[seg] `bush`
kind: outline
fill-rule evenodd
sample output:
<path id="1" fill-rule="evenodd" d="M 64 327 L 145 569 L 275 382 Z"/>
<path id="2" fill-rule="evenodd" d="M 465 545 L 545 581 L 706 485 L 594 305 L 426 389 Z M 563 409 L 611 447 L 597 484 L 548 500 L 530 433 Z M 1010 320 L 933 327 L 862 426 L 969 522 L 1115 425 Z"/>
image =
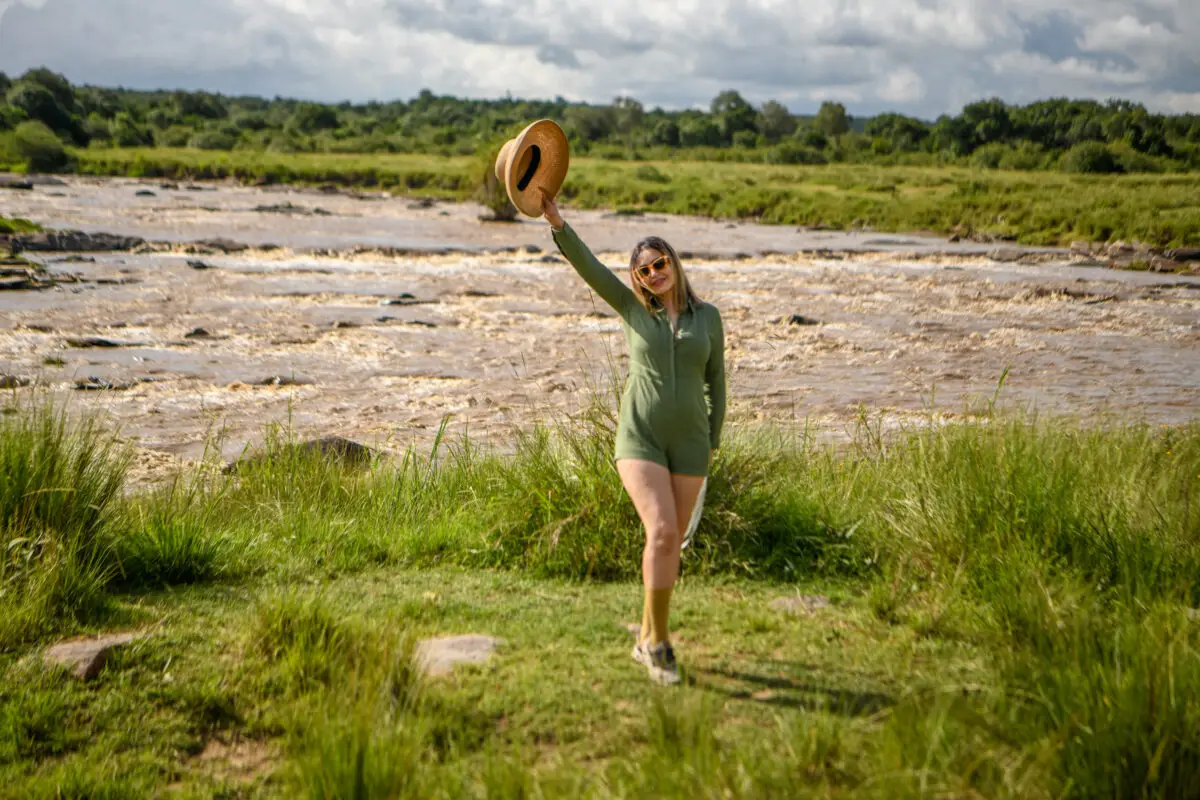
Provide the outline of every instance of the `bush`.
<path id="1" fill-rule="evenodd" d="M 763 159 L 765 163 L 774 164 L 786 164 L 790 165 L 807 164 L 814 165 L 825 164 L 829 161 L 822 152 L 795 141 L 782 143 L 767 150 L 764 155 Z"/>
<path id="2" fill-rule="evenodd" d="M 8 151 L 8 158 L 25 164 L 28 170 L 36 172 L 52 172 L 64 169 L 70 165 L 70 159 L 60 139 L 43 123 L 36 121 L 27 121 L 18 125 L 12 134 L 7 146 L 0 149 Z"/>
<path id="3" fill-rule="evenodd" d="M 1120 166 L 1110 149 L 1104 144 L 1097 142 L 1083 142 L 1072 147 L 1061 156 L 1059 164 L 1062 171 L 1071 173 L 1098 174 L 1108 174 L 1120 172 Z"/>
<path id="4" fill-rule="evenodd" d="M 491 212 L 491 219 L 498 221 L 515 221 L 519 212 L 509 198 L 504 183 L 495 176 L 495 162 L 500 150 L 507 138 L 492 141 L 478 150 L 472 168 L 475 184 L 474 198 Z"/>
<path id="5" fill-rule="evenodd" d="M 639 165 L 634 172 L 634 177 L 639 180 L 657 183 L 669 183 L 670 179 L 654 166 L 650 165 Z"/>
<path id="6" fill-rule="evenodd" d="M 163 130 L 157 131 L 155 135 L 155 142 L 157 146 L 162 147 L 180 148 L 187 146 L 189 140 L 193 134 L 193 129 L 180 125 L 175 125 Z"/>
<path id="7" fill-rule="evenodd" d="M 110 575 L 106 537 L 110 508 L 121 493 L 130 455 L 90 419 L 69 426 L 65 416 L 48 404 L 0 418 L 0 609 L 0 650 L 41 632 L 55 619 L 85 616 L 103 605 L 103 589 Z"/>

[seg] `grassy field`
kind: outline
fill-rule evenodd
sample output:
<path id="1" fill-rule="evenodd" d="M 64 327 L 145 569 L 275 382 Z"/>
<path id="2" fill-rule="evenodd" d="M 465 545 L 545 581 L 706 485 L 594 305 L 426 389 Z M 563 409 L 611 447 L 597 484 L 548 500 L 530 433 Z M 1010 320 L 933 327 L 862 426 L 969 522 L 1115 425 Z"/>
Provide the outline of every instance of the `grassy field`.
<path id="1" fill-rule="evenodd" d="M 687 550 L 672 623 L 686 679 L 682 688 L 656 688 L 630 659 L 625 623 L 638 620 L 640 532 L 610 462 L 611 418 L 599 407 L 580 424 L 530 431 L 499 457 L 463 441 L 358 468 L 338 466 L 293 448 L 284 430 L 269 435 L 265 458 L 227 475 L 215 470 L 146 495 L 121 491 L 129 452 L 94 420 L 69 417 L 35 399 L 14 401 L 0 420 L 0 522 L 5 533 L 0 585 L 0 785 L 22 797 L 138 797 L 174 790 L 182 796 L 292 797 L 793 797 L 1190 797 L 1200 792 L 1200 626 L 1193 616 L 1200 589 L 1200 428 L 1114 423 L 1105 427 L 984 412 L 973 421 L 884 435 L 865 417 L 849 446 L 818 445 L 802 431 L 732 431 L 718 459 L 696 548 Z M 86 684 L 37 664 L 38 647 L 70 633 L 128 629 L 149 634 L 116 654 L 97 680 Z M 427 635 L 469 632 L 505 639 L 491 663 L 424 679 L 413 666 L 413 642 Z M 789 614 L 771 607 L 773 599 L 823 597 L 829 605 Z"/>
<path id="2" fill-rule="evenodd" d="M 881 231 L 930 231 L 944 234 L 960 229 L 1037 245 L 1065 245 L 1073 241 L 1137 240 L 1160 246 L 1200 246 L 1200 174 L 1096 176 L 929 167 L 881 167 L 858 165 L 786 166 L 723 163 L 629 162 L 576 158 L 562 195 L 578 207 L 642 210 L 732 218 L 756 218 L 768 223 L 829 227 L 843 229 L 866 226 Z M 73 152 L 81 173 L 187 179 L 232 178 L 261 183 L 292 182 L 378 188 L 464 200 L 473 193 L 480 164 L 476 159 L 405 155 L 337 155 L 150 149 L 87 149 Z"/>

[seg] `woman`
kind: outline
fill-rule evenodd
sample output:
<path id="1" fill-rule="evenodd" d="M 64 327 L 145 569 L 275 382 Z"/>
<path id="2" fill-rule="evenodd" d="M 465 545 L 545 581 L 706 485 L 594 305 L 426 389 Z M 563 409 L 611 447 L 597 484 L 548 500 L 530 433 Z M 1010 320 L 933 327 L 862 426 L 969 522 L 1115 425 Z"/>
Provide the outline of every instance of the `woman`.
<path id="1" fill-rule="evenodd" d="M 630 288 L 600 263 L 561 216 L 553 199 L 543 194 L 543 211 L 560 251 L 595 292 L 621 316 L 630 358 L 629 376 L 621 401 L 615 449 L 616 468 L 645 528 L 646 542 L 641 565 L 645 592 L 642 627 L 633 651 L 634 659 L 648 668 L 651 678 L 660 683 L 678 683 L 679 675 L 667 628 L 670 597 L 679 573 L 682 538 L 710 466 L 712 451 L 718 447 L 725 411 L 724 338 L 721 316 L 715 306 L 700 301 L 690 287 L 675 250 L 661 238 L 651 236 L 635 245 L 630 258 Z"/>

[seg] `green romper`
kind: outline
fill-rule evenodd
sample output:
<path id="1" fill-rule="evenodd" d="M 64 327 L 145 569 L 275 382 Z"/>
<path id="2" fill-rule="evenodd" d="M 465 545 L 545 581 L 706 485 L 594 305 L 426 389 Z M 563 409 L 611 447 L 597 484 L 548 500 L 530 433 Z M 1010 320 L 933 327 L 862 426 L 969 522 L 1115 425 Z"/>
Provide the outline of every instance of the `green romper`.
<path id="1" fill-rule="evenodd" d="M 679 314 L 677 330 L 674 334 L 666 311 L 647 311 L 631 289 L 598 260 L 569 225 L 564 223 L 563 229 L 552 234 L 560 250 L 590 287 L 621 316 L 630 360 L 629 375 L 621 401 L 614 458 L 648 459 L 665 467 L 673 474 L 707 476 L 711 449 L 719 447 L 721 430 L 725 414 L 724 335 L 719 309 L 708 303 L 691 303 Z"/>

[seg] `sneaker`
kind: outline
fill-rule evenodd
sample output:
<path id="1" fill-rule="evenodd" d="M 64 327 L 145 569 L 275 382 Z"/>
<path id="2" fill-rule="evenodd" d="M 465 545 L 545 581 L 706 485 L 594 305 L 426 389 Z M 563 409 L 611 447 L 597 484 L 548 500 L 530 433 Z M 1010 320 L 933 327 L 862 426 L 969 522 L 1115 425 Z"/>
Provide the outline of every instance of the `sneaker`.
<path id="1" fill-rule="evenodd" d="M 671 685 L 679 683 L 680 679 L 678 667 L 673 650 L 668 642 L 663 642 L 653 647 L 647 642 L 638 642 L 633 649 L 632 656 L 635 661 L 647 668 L 651 679 L 655 682 L 664 685 Z"/>

